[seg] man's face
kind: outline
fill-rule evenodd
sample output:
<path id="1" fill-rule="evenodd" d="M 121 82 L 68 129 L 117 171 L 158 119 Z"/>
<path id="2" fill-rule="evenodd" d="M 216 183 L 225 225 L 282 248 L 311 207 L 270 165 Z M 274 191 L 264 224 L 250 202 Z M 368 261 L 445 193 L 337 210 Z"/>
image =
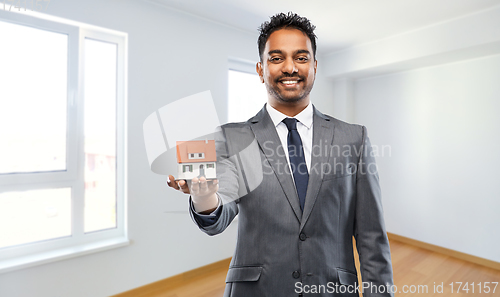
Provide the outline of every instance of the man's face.
<path id="1" fill-rule="evenodd" d="M 280 101 L 280 103 L 288 103 L 297 102 L 305 99 L 309 101 L 309 94 L 313 86 L 315 78 L 317 63 L 313 57 L 313 52 L 310 39 L 304 33 L 297 29 L 281 29 L 272 33 L 268 39 L 262 57 L 262 62 L 257 63 L 257 71 L 261 79 L 265 84 L 269 95 L 269 99 Z"/>

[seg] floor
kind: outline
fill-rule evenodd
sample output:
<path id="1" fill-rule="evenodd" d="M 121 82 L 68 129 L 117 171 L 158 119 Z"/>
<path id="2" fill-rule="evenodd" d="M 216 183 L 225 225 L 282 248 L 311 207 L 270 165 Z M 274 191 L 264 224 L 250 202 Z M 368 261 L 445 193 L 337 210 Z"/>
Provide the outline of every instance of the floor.
<path id="1" fill-rule="evenodd" d="M 478 265 L 396 241 L 390 241 L 394 274 L 394 282 L 397 287 L 396 296 L 402 297 L 411 296 L 441 296 L 450 296 L 454 297 L 467 296 L 482 296 L 487 297 L 500 296 L 500 271 Z M 224 291 L 226 270 L 222 269 L 206 276 L 201 276 L 188 283 L 179 286 L 166 292 L 161 292 L 147 297 L 221 297 Z M 498 283 L 496 289 L 494 281 Z M 485 292 L 489 286 L 489 293 Z M 457 292 L 459 285 L 461 290 Z"/>

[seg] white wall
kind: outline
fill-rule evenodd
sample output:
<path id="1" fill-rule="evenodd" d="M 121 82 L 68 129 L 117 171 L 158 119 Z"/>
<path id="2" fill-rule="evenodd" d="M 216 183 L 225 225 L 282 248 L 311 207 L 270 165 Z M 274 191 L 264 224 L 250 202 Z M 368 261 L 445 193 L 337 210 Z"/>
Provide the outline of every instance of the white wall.
<path id="1" fill-rule="evenodd" d="M 384 155 L 378 156 L 387 230 L 400 235 L 495 261 L 500 261 L 498 229 L 500 220 L 494 213 L 500 211 L 500 188 L 496 171 L 500 161 L 496 153 L 500 145 L 499 121 L 500 93 L 500 6 L 488 9 L 361 45 L 325 55 L 325 77 L 333 79 L 333 115 L 341 119 L 366 125 L 372 142 L 380 149 L 386 145 Z"/>
<path id="2" fill-rule="evenodd" d="M 165 184 L 166 178 L 155 174 L 149 170 L 142 134 L 142 125 L 145 118 L 159 108 L 182 97 L 206 90 L 211 90 L 221 122 L 226 122 L 227 74 L 227 62 L 229 56 L 257 61 L 257 33 L 250 34 L 139 0 L 82 0 L 52 1 L 47 12 L 52 15 L 129 33 L 128 140 L 128 222 L 131 245 L 126 247 L 12 272 L 0 274 L 0 296 L 11 297 L 95 297 L 112 295 L 226 258 L 231 256 L 235 246 L 236 230 L 233 225 L 222 235 L 210 237 L 198 230 L 187 214 L 187 200 L 185 196 L 168 189 Z M 175 153 L 171 150 L 172 172 L 176 172 Z M 164 211 L 186 211 L 182 214 L 168 214 Z M 315 91 L 321 98 L 321 91 Z"/>
<path id="3" fill-rule="evenodd" d="M 500 167 L 500 99 L 500 55 L 487 57 L 359 80 L 355 84 L 355 121 L 367 126 L 372 143 L 379 146 L 390 145 L 393 151 L 378 158 L 386 222 L 388 231 L 404 236 L 473 255 L 500 262 L 500 239 L 498 232 L 500 225 L 500 187 L 498 171 Z"/>

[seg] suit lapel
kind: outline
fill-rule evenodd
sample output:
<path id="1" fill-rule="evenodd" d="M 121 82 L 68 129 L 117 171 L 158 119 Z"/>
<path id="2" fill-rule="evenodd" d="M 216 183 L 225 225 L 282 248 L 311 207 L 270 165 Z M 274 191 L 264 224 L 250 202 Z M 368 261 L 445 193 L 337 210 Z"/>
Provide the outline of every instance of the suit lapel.
<path id="1" fill-rule="evenodd" d="M 254 117 L 249 120 L 251 128 L 261 149 L 266 157 L 280 183 L 281 186 L 297 218 L 300 223 L 302 216 L 302 211 L 301 211 L 298 197 L 292 177 L 289 171 L 288 163 L 285 156 L 285 153 L 273 122 L 267 112 L 265 105 L 260 112 Z M 307 197 L 306 199 L 306 206 L 307 204 Z"/>
<path id="2" fill-rule="evenodd" d="M 334 125 L 332 121 L 321 113 L 314 107 L 313 120 L 313 143 L 311 161 L 311 168 L 309 168 L 310 173 L 307 191 L 300 229 L 302 230 L 310 215 L 317 198 L 322 181 L 322 164 L 325 164 L 329 162 L 329 148 L 333 140 Z"/>

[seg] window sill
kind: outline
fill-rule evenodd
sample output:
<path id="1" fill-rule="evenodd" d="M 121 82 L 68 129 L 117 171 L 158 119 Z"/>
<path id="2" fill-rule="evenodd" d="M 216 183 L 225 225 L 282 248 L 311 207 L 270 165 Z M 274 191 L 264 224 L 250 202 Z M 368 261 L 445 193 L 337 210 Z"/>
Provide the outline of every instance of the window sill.
<path id="1" fill-rule="evenodd" d="M 34 254 L 23 256 L 2 260 L 0 262 L 0 273 L 4 273 L 26 268 L 76 257 L 112 249 L 129 245 L 130 243 L 127 237 L 122 236 L 112 238 L 89 243 L 82 244 Z"/>

